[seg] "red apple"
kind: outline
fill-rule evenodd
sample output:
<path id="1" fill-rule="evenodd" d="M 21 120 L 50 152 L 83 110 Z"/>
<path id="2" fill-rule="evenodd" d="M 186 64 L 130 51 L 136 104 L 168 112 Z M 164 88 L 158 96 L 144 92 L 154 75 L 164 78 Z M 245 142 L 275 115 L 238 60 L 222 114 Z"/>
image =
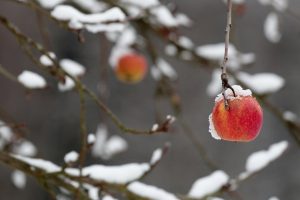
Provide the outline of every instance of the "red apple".
<path id="1" fill-rule="evenodd" d="M 213 130 L 221 139 L 229 141 L 237 141 L 246 142 L 254 140 L 258 135 L 261 129 L 263 120 L 263 114 L 262 109 L 257 101 L 254 97 L 250 96 L 240 96 L 229 98 L 228 109 L 226 109 L 224 103 L 224 99 L 217 101 L 213 109 L 211 117 L 211 127 L 213 124 Z"/>
<path id="2" fill-rule="evenodd" d="M 126 54 L 120 57 L 116 66 L 115 71 L 118 79 L 123 82 L 128 83 L 136 83 L 141 81 L 144 77 L 147 71 L 148 65 L 147 67 L 147 62 L 144 56 L 134 53 L 129 53 L 131 54 Z"/>

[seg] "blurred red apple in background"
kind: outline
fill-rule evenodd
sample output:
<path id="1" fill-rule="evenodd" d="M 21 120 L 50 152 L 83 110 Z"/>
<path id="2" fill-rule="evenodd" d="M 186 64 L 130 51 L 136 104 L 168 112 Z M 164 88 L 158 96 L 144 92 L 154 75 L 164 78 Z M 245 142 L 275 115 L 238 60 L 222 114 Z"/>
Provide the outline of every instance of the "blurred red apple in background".
<path id="1" fill-rule="evenodd" d="M 121 81 L 127 83 L 135 83 L 140 82 L 144 78 L 147 71 L 148 65 L 147 67 L 147 62 L 144 56 L 134 53 L 129 53 L 131 54 L 126 54 L 120 57 L 116 66 L 115 71 L 117 78 Z"/>

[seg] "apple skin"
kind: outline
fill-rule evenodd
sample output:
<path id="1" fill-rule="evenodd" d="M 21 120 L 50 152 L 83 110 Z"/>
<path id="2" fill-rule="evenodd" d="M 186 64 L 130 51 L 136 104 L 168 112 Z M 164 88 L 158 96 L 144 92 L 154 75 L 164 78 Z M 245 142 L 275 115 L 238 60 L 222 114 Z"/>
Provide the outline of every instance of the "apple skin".
<path id="1" fill-rule="evenodd" d="M 212 120 L 215 130 L 222 140 L 233 141 L 248 142 L 254 140 L 258 135 L 261 129 L 263 121 L 263 112 L 261 107 L 255 98 L 251 96 L 244 96 L 238 97 L 229 100 L 229 107 L 227 110 L 224 105 L 224 98 L 216 103 L 212 113 Z"/>
<path id="2" fill-rule="evenodd" d="M 115 71 L 117 77 L 121 82 L 132 84 L 140 82 L 144 78 L 147 71 L 148 65 L 147 67 L 147 62 L 144 56 L 134 53 L 129 53 L 131 54 L 126 54 L 120 57 L 116 66 Z"/>

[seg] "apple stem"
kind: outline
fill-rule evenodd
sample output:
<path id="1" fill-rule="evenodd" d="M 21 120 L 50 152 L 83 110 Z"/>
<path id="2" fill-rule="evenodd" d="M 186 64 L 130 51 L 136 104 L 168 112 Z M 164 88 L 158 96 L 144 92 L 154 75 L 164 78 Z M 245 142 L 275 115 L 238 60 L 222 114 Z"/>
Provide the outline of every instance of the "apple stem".
<path id="1" fill-rule="evenodd" d="M 230 35 L 230 31 L 232 27 L 231 19 L 232 13 L 232 2 L 231 0 L 227 0 L 227 22 L 225 32 L 225 46 L 224 57 L 223 61 L 221 65 L 222 75 L 221 73 L 222 89 L 222 93 L 224 100 L 225 104 L 224 104 L 227 111 L 229 108 L 228 99 L 226 98 L 225 93 L 226 89 L 228 89 L 232 90 L 234 97 L 236 96 L 234 89 L 231 86 L 228 81 L 228 78 L 226 70 L 226 65 L 229 58 L 228 57 L 229 43 Z"/>

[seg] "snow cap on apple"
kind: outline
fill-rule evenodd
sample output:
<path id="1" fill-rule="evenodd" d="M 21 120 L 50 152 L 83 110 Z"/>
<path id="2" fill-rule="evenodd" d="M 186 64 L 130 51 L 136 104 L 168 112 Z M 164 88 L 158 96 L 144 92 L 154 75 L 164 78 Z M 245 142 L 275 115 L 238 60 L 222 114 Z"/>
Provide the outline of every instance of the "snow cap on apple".
<path id="1" fill-rule="evenodd" d="M 221 140 L 247 142 L 254 140 L 258 135 L 261 129 L 263 120 L 263 112 L 261 107 L 257 101 L 253 96 L 252 98 L 252 93 L 249 89 L 243 90 L 241 86 L 236 85 L 232 86 L 232 87 L 236 95 L 235 97 L 231 89 L 225 90 L 225 96 L 228 101 L 228 107 L 226 110 L 223 96 L 220 94 L 216 97 L 215 101 L 215 105 L 212 112 L 209 117 L 209 131 L 214 138 Z"/>

